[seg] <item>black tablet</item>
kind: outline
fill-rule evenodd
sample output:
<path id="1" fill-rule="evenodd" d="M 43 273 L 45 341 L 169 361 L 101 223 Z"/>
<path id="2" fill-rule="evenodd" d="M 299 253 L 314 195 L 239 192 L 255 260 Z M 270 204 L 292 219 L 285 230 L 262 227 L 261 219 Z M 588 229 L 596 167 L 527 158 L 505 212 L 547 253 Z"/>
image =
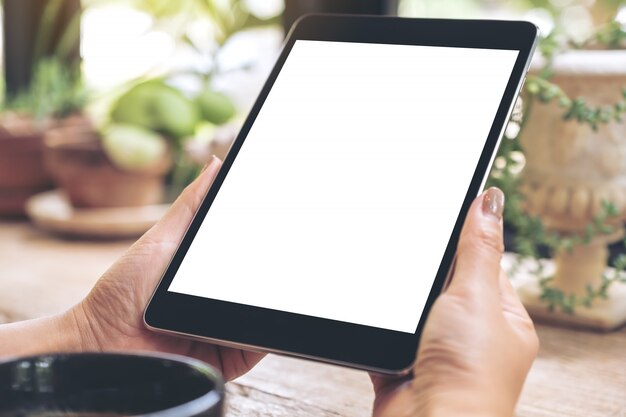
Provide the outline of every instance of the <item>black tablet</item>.
<path id="1" fill-rule="evenodd" d="M 523 80 L 536 39 L 537 28 L 528 22 L 418 19 L 313 15 L 300 20 L 290 33 L 275 66 L 153 296 L 144 315 L 149 329 L 207 340 L 214 343 L 298 356 L 380 372 L 395 373 L 407 370 L 414 361 L 421 330 L 452 263 L 460 230 L 471 202 L 481 190 Z"/>

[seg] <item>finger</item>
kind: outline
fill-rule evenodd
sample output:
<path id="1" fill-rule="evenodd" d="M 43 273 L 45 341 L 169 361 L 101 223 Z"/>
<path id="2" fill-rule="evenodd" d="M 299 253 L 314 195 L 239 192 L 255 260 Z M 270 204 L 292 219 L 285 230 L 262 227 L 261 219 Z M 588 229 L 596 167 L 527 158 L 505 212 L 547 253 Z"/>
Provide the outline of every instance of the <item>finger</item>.
<path id="1" fill-rule="evenodd" d="M 181 240 L 184 235 L 187 228 L 194 216 L 221 167 L 222 163 L 220 159 L 214 156 L 201 173 L 191 184 L 186 187 L 167 212 L 163 217 L 147 234 L 151 240 L 158 236 L 158 241 L 166 241 L 177 242 Z"/>
<path id="2" fill-rule="evenodd" d="M 495 301 L 499 296 L 499 283 L 500 265 L 503 247 L 502 215 L 504 204 L 504 195 L 498 188 L 490 188 L 475 200 L 470 208 L 459 240 L 455 269 L 448 291 L 452 293 L 456 291 L 476 291 L 482 297 L 475 297 L 475 301 L 482 302 L 484 297 L 490 297 Z"/>

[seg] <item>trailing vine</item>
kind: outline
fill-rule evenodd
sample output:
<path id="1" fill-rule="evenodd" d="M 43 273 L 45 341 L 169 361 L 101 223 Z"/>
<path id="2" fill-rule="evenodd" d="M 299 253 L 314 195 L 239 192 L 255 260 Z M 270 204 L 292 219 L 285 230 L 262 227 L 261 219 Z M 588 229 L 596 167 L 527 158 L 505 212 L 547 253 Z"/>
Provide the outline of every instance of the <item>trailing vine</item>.
<path id="1" fill-rule="evenodd" d="M 540 218 L 526 213 L 523 208 L 524 197 L 518 189 L 519 181 L 510 167 L 519 163 L 514 157 L 515 153 L 510 153 L 503 158 L 509 159 L 504 164 L 512 164 L 507 167 L 501 164 L 499 168 L 494 167 L 490 181 L 490 185 L 500 187 L 507 196 L 507 202 L 504 214 L 504 221 L 515 230 L 513 245 L 516 257 L 516 262 L 510 272 L 514 275 L 525 260 L 530 259 L 537 260 L 531 273 L 538 278 L 541 290 L 540 299 L 545 302 L 549 310 L 559 310 L 565 313 L 573 314 L 577 306 L 591 307 L 595 300 L 608 298 L 608 289 L 616 282 L 626 283 L 626 254 L 621 254 L 613 261 L 613 272 L 603 274 L 601 284 L 595 287 L 590 285 L 586 287 L 586 295 L 567 294 L 552 285 L 553 276 L 547 274 L 544 269 L 544 264 L 538 260 L 541 256 L 541 248 L 545 249 L 551 254 L 563 251 L 571 252 L 575 247 L 591 243 L 592 239 L 599 236 L 610 235 L 616 232 L 616 227 L 610 223 L 618 214 L 616 207 L 612 203 L 603 202 L 602 212 L 589 223 L 585 227 L 582 233 L 575 235 L 564 234 L 546 229 Z M 510 146 L 509 142 L 518 142 L 514 140 L 506 140 L 504 147 Z"/>
<path id="2" fill-rule="evenodd" d="M 589 106 L 583 97 L 571 98 L 557 85 L 549 80 L 552 75 L 552 64 L 555 55 L 567 49 L 595 48 L 601 46 L 608 48 L 618 48 L 626 46 L 626 32 L 618 22 L 613 22 L 594 33 L 587 41 L 577 44 L 571 41 L 559 42 L 558 36 L 553 34 L 542 39 L 538 48 L 547 62 L 537 75 L 527 77 L 525 92 L 525 107 L 514 112 L 510 124 L 518 127 L 517 132 L 503 140 L 490 176 L 489 185 L 500 187 L 507 196 L 504 218 L 505 223 L 513 228 L 515 232 L 513 248 L 517 255 L 517 261 L 512 270 L 513 275 L 524 259 L 535 259 L 533 274 L 538 278 L 541 291 L 540 297 L 550 310 L 558 310 L 568 314 L 573 314 L 578 306 L 591 307 L 596 300 L 607 298 L 610 287 L 617 282 L 626 283 L 626 254 L 619 255 L 613 262 L 613 271 L 603 274 L 601 283 L 595 287 L 589 284 L 584 295 L 567 294 L 552 285 L 553 277 L 545 273 L 543 263 L 539 261 L 541 247 L 552 254 L 562 251 L 571 251 L 577 246 L 589 244 L 594 237 L 613 234 L 616 230 L 614 224 L 619 213 L 616 207 L 610 202 L 603 202 L 601 213 L 588 224 L 582 233 L 575 235 L 567 235 L 546 229 L 540 218 L 529 214 L 523 210 L 524 197 L 519 188 L 519 175 L 523 162 L 523 150 L 517 138 L 531 109 L 534 99 L 544 103 L 556 102 L 563 111 L 564 122 L 576 121 L 588 125 L 595 131 L 601 123 L 622 122 L 626 113 L 626 88 L 622 90 L 621 99 L 614 104 L 602 106 Z"/>
<path id="3" fill-rule="evenodd" d="M 598 299 L 608 299 L 608 291 L 612 284 L 617 282 L 626 283 L 626 255 L 622 254 L 616 258 L 614 265 L 614 269 L 612 274 L 603 274 L 601 278 L 602 280 L 601 284 L 595 288 L 590 285 L 587 286 L 585 295 L 581 296 L 574 294 L 566 294 L 559 289 L 550 285 L 553 277 L 546 277 L 539 280 L 541 291 L 541 299 L 546 302 L 549 310 L 554 311 L 557 307 L 563 312 L 569 314 L 573 314 L 577 306 L 591 307 L 594 301 Z"/>
<path id="4" fill-rule="evenodd" d="M 588 106 L 583 97 L 571 98 L 567 96 L 559 86 L 540 76 L 532 76 L 527 79 L 526 86 L 526 90 L 530 97 L 536 98 L 543 103 L 548 103 L 554 101 L 564 110 L 563 119 L 566 121 L 573 120 L 590 125 L 593 130 L 597 130 L 599 123 L 608 123 L 612 121 L 623 122 L 623 116 L 626 112 L 626 88 L 622 90 L 622 100 L 611 105 L 599 106 Z"/>

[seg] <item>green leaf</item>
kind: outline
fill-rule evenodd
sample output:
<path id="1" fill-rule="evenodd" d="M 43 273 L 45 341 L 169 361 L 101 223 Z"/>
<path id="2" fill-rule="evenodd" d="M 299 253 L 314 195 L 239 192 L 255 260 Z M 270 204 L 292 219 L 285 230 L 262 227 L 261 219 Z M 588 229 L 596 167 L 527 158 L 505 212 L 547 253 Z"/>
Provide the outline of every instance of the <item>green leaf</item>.
<path id="1" fill-rule="evenodd" d="M 136 126 L 119 124 L 115 124 L 109 126 L 102 134 L 102 144 L 106 153 L 114 164 L 123 169 L 131 171 L 143 170 L 152 166 L 161 161 L 167 151 L 167 145 L 165 139 L 159 135 L 145 129 Z"/>

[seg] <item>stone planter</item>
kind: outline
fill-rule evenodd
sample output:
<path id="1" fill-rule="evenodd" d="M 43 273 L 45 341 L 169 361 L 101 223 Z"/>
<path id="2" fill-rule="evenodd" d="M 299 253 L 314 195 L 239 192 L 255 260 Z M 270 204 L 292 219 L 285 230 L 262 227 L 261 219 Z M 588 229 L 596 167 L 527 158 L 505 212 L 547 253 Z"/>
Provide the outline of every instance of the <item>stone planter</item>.
<path id="1" fill-rule="evenodd" d="M 612 202 L 619 210 L 619 218 L 615 219 L 616 233 L 596 237 L 587 245 L 577 247 L 572 251 L 555 254 L 554 280 L 550 284 L 568 294 L 585 296 L 588 284 L 597 288 L 607 267 L 608 251 L 606 245 L 623 237 L 622 221 L 626 218 L 626 123 L 611 122 L 599 125 L 595 131 L 587 124 L 563 120 L 563 110 L 555 103 L 544 104 L 535 100 L 521 138 L 527 162 L 522 173 L 523 191 L 526 197 L 526 208 L 529 213 L 540 216 L 548 229 L 568 234 L 582 233 L 586 224 L 602 212 L 602 201 Z M 554 64 L 554 77 L 550 80 L 560 86 L 569 97 L 585 97 L 587 105 L 603 105 L 614 104 L 622 99 L 622 88 L 626 86 L 626 51 L 574 51 L 558 56 Z M 536 318 L 602 329 L 616 328 L 626 322 L 626 284 L 612 284 L 609 299 L 596 299 L 591 307 L 576 307 L 574 314 L 550 312 L 539 298 L 540 291 L 535 277 L 520 285 L 519 293 L 530 313 Z"/>
<path id="2" fill-rule="evenodd" d="M 171 157 L 169 153 L 161 160 L 149 167 L 138 171 L 127 171 L 113 165 L 102 148 L 99 135 L 96 131 L 90 128 L 70 127 L 48 130 L 45 136 L 44 160 L 47 167 L 57 185 L 65 191 L 73 207 L 129 207 L 158 204 L 163 202 L 164 194 L 164 178 L 171 166 Z"/>

